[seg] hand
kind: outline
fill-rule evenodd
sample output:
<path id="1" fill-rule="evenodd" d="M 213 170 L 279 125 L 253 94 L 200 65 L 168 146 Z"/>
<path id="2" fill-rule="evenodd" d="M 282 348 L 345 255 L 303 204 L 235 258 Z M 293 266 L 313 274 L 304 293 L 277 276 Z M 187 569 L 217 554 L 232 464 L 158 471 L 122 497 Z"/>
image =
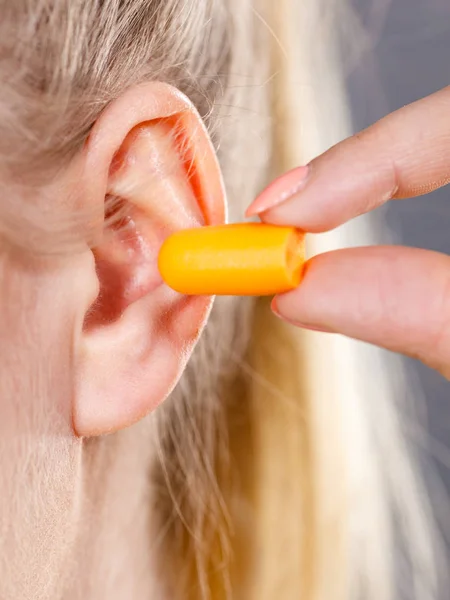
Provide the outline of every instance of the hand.
<path id="1" fill-rule="evenodd" d="M 306 264 L 304 280 L 298 289 L 274 298 L 273 309 L 280 317 L 306 328 L 339 333 L 415 357 L 450 377 L 450 257 L 436 252 L 402 247 L 369 247 L 334 251 L 314 257 Z M 366 130 L 344 141 L 317 158 L 307 167 L 301 167 L 276 180 L 249 208 L 248 215 L 259 214 L 263 221 L 277 224 L 294 225 L 308 232 L 325 232 L 392 199 L 398 199 L 425 194 L 450 182 L 450 86 L 437 93 L 391 114 Z"/>

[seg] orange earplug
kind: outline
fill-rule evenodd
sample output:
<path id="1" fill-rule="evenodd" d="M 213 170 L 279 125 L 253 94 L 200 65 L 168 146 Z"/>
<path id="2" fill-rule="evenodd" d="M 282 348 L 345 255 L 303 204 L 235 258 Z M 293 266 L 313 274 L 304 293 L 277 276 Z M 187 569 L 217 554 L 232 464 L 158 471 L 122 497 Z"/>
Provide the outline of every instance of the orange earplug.
<path id="1" fill-rule="evenodd" d="M 254 223 L 206 227 L 180 231 L 167 238 L 161 249 L 158 263 L 161 276 L 168 286 L 181 293 L 189 295 L 239 295 L 252 296 L 273 295 L 295 289 L 301 281 L 304 262 L 304 234 L 294 228 Z"/>

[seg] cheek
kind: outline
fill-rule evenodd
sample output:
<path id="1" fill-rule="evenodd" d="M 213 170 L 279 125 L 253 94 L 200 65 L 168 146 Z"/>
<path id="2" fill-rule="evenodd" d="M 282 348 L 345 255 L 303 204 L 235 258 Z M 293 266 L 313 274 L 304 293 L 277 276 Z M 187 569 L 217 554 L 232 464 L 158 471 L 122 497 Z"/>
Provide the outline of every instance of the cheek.
<path id="1" fill-rule="evenodd" d="M 19 435 L 36 435 L 49 430 L 53 433 L 69 432 L 67 426 L 70 422 L 70 405 L 73 374 L 72 355 L 73 331 L 74 318 L 61 297 L 49 294 L 35 282 L 35 284 L 16 293 L 2 294 L 0 301 L 0 387 L 1 397 L 0 410 L 2 414 L 0 421 L 0 432 L 3 438 Z"/>
<path id="2" fill-rule="evenodd" d="M 56 576 L 70 557 L 78 527 L 80 511 L 79 505 L 81 474 L 81 441 L 75 438 L 72 431 L 70 402 L 71 386 L 71 370 L 68 352 L 61 345 L 61 340 L 41 335 L 37 326 L 27 349 L 23 338 L 16 340 L 8 339 L 14 348 L 10 358 L 0 363 L 1 396 L 0 403 L 0 598 L 38 598 L 44 589 L 52 590 L 49 597 L 59 597 L 61 583 Z M 61 350 L 58 357 L 51 346 L 54 341 Z M 23 574 L 13 580 L 9 577 L 11 573 Z M 27 577 L 22 577 L 26 568 Z"/>
<path id="3" fill-rule="evenodd" d="M 64 340 L 59 336 L 55 336 L 51 326 L 44 328 L 40 316 L 35 313 L 35 321 L 29 325 L 26 332 L 14 332 L 14 328 L 9 323 L 7 336 L 0 330 L 0 343 L 8 347 L 8 352 L 0 354 L 0 391 L 1 395 L 0 410 L 0 435 L 5 439 L 23 435 L 27 437 L 49 432 L 53 434 L 70 433 L 70 407 L 72 372 L 70 342 L 70 337 Z M 54 319 L 60 318 L 55 314 Z"/>
<path id="4" fill-rule="evenodd" d="M 58 436 L 72 434 L 72 402 L 74 383 L 74 346 L 81 333 L 86 312 L 98 293 L 98 285 L 93 258 L 89 251 L 65 262 L 61 259 L 39 265 L 30 266 L 26 261 L 17 261 L 5 264 L 0 260 L 0 434 L 3 438 L 17 435 L 38 436 L 44 433 Z"/>
<path id="5" fill-rule="evenodd" d="M 49 590 L 48 598 L 59 598 L 64 584 L 60 579 L 66 571 L 65 566 L 70 562 L 79 528 L 81 511 L 79 503 L 80 489 L 81 442 L 73 438 L 40 433 L 36 435 L 17 436 L 1 449 L 0 472 L 0 487 L 2 491 L 0 499 L 0 598 L 40 598 L 43 590 Z"/>
<path id="6" fill-rule="evenodd" d="M 13 597 L 40 597 L 43 589 L 55 590 L 62 583 L 51 579 L 66 560 L 78 527 L 82 442 L 73 436 L 72 419 L 73 367 L 72 350 L 75 322 L 79 320 L 74 302 L 65 294 L 58 294 L 49 284 L 53 277 L 25 276 L 16 272 L 8 275 L 6 285 L 0 287 L 0 588 L 0 598 Z M 11 573 L 23 574 L 25 568 L 28 577 L 7 577 Z M 69 297 L 76 298 L 75 290 L 68 289 Z M 12 588 L 19 583 L 24 589 Z M 66 289 L 66 281 L 60 288 Z"/>

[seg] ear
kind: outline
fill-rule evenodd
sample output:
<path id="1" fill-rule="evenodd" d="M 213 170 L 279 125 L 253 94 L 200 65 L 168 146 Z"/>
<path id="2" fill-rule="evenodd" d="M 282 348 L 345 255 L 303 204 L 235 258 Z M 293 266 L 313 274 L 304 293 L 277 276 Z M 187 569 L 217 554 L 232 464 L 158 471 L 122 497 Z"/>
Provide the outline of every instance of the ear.
<path id="1" fill-rule="evenodd" d="M 184 297 L 172 291 L 162 283 L 157 266 L 158 253 L 164 239 L 173 232 L 184 228 L 225 222 L 225 208 L 223 186 L 215 154 L 201 119 L 188 100 L 172 87 L 157 82 L 136 87 L 109 106 L 99 119 L 88 140 L 83 158 L 84 184 L 91 206 L 100 206 L 106 222 L 102 239 L 93 250 L 99 295 L 87 314 L 76 345 L 77 360 L 74 408 L 74 428 L 79 435 L 88 436 L 104 434 L 129 426 L 155 408 L 168 396 L 180 377 L 208 316 L 212 299 L 207 297 Z"/>

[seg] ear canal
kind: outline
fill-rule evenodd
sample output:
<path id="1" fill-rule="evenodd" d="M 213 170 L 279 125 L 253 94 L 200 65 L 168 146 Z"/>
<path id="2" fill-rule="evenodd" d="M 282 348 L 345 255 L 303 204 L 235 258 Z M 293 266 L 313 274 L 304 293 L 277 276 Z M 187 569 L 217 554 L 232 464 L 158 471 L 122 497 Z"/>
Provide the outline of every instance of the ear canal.
<path id="1" fill-rule="evenodd" d="M 161 278 L 155 264 L 160 241 L 141 235 L 146 225 L 146 216 L 129 202 L 123 200 L 104 233 L 102 244 L 93 250 L 95 258 L 97 273 L 100 283 L 100 292 L 96 301 L 86 316 L 85 327 L 90 328 L 101 326 L 115 322 L 122 316 L 127 307 L 153 291 L 161 284 Z"/>
<path id="2" fill-rule="evenodd" d="M 105 228 L 102 242 L 94 251 L 100 284 L 100 295 L 87 316 L 86 327 L 90 328 L 114 322 L 121 317 L 126 308 L 158 287 L 162 282 L 157 266 L 157 256 L 164 239 L 170 230 L 199 225 L 205 221 L 196 199 L 197 183 L 191 157 L 181 132 L 179 119 L 174 118 L 157 120 L 138 126 L 131 131 L 115 156 L 110 171 L 110 191 L 105 200 Z"/>

